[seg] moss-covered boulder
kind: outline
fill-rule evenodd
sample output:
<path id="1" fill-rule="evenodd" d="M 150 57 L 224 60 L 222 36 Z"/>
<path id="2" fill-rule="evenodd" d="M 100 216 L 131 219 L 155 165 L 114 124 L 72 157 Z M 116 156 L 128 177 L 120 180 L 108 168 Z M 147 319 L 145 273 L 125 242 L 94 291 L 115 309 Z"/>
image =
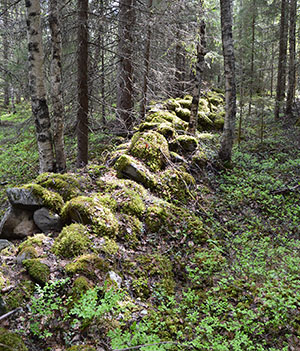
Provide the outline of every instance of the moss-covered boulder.
<path id="1" fill-rule="evenodd" d="M 19 351 L 28 351 L 28 349 L 25 345 L 20 335 L 16 334 L 18 333 L 11 332 L 3 328 L 0 328 L 0 351 L 12 351 L 10 350 Z"/>
<path id="2" fill-rule="evenodd" d="M 154 123 L 158 123 L 159 124 L 167 122 L 171 123 L 173 128 L 176 130 L 183 131 L 187 130 L 188 126 L 188 123 L 176 116 L 175 112 L 172 112 L 164 110 L 161 110 L 153 112 L 150 111 L 146 118 L 146 122 Z"/>
<path id="3" fill-rule="evenodd" d="M 189 122 L 190 118 L 191 112 L 189 108 L 185 108 L 179 107 L 178 109 L 177 107 L 175 111 L 177 116 L 183 120 L 187 122 Z"/>
<path id="4" fill-rule="evenodd" d="M 24 280 L 19 283 L 15 288 L 4 296 L 5 303 L 5 307 L 6 305 L 8 311 L 10 311 L 17 308 L 25 305 L 30 299 L 34 291 L 35 285 L 32 281 L 28 280 Z"/>
<path id="5" fill-rule="evenodd" d="M 138 133 L 134 134 L 131 141 L 131 145 L 129 149 L 129 153 L 133 156 L 144 162 L 148 166 L 150 170 L 155 172 L 162 169 L 166 165 L 166 161 L 169 157 L 169 150 L 167 141 L 163 135 L 154 131 L 148 131 L 150 132 Z"/>
<path id="6" fill-rule="evenodd" d="M 198 142 L 196 138 L 192 136 L 188 135 L 181 135 L 176 138 L 170 143 L 170 149 L 173 151 L 180 153 L 191 153 L 195 151 L 198 145 Z"/>
<path id="7" fill-rule="evenodd" d="M 218 106 L 224 104 L 224 95 L 215 91 L 212 90 L 207 92 L 206 96 L 210 104 L 215 105 L 213 106 Z"/>
<path id="8" fill-rule="evenodd" d="M 209 118 L 207 114 L 202 111 L 199 111 L 198 114 L 198 130 L 203 131 L 203 130 L 207 130 L 209 131 L 214 129 L 214 122 Z"/>
<path id="9" fill-rule="evenodd" d="M 128 155 L 124 155 L 119 158 L 114 167 L 117 172 L 117 176 L 120 178 L 128 178 L 136 182 L 141 184 L 147 188 L 153 189 L 157 185 L 157 181 L 155 176 L 143 163 Z"/>
<path id="10" fill-rule="evenodd" d="M 22 263 L 26 268 L 29 275 L 35 282 L 41 285 L 45 285 L 48 280 L 49 280 L 50 274 L 50 268 L 45 264 L 40 261 L 40 259 L 27 259 L 29 260 L 24 260 Z"/>
<path id="11" fill-rule="evenodd" d="M 110 269 L 110 265 L 107 261 L 100 257 L 95 254 L 88 254 L 86 255 L 82 255 L 77 258 L 72 262 L 66 265 L 65 270 L 70 275 L 75 275 L 79 274 L 86 277 L 90 279 L 95 279 L 104 280 L 106 274 Z"/>
<path id="12" fill-rule="evenodd" d="M 74 302 L 78 301 L 83 294 L 92 287 L 91 283 L 87 280 L 87 278 L 83 276 L 79 276 L 74 280 L 71 292 L 72 297 L 72 301 Z"/>
<path id="13" fill-rule="evenodd" d="M 99 199 L 100 196 L 96 195 L 92 197 L 80 196 L 72 199 L 66 203 L 62 210 L 62 215 L 65 220 L 70 221 L 74 221 L 78 223 L 87 224 L 92 225 L 92 229 L 98 236 L 102 236 L 115 237 L 118 233 L 119 227 L 118 222 L 112 211 L 108 208 L 103 205 Z"/>
<path id="14" fill-rule="evenodd" d="M 71 198 L 79 195 L 81 191 L 80 191 L 82 180 L 79 179 L 78 175 L 70 173 L 63 174 L 53 173 L 44 173 L 39 175 L 36 179 L 36 183 L 47 189 L 59 193 L 62 197 L 65 202 L 71 199 Z"/>
<path id="15" fill-rule="evenodd" d="M 164 199 L 169 200 L 178 200 L 183 203 L 188 203 L 191 199 L 196 183 L 194 177 L 188 173 L 182 170 L 170 168 L 165 171 L 161 173 L 161 184 L 160 182 L 161 189 L 160 193 Z"/>
<path id="16" fill-rule="evenodd" d="M 123 242 L 126 247 L 135 248 L 137 247 L 140 241 L 141 237 L 144 233 L 144 227 L 142 222 L 136 217 L 131 215 L 124 214 L 119 217 L 120 223 L 120 231 L 118 237 L 119 240 Z"/>
<path id="17" fill-rule="evenodd" d="M 91 240 L 89 238 L 88 232 L 88 228 L 81 224 L 75 223 L 66 227 L 62 230 L 60 234 L 55 240 L 53 245 L 52 250 L 58 256 L 66 258 L 70 258 L 78 256 L 88 251 L 92 244 Z"/>

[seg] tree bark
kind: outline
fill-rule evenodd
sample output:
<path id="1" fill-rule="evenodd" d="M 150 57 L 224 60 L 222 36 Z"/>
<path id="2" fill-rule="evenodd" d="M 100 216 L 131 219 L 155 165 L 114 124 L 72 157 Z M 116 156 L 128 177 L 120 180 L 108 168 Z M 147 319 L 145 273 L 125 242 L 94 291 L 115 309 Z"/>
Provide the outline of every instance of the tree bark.
<path id="1" fill-rule="evenodd" d="M 292 117 L 292 111 L 293 103 L 295 98 L 296 80 L 296 18 L 297 4 L 297 0 L 290 0 L 290 12 L 289 45 L 289 61 L 288 84 L 288 88 L 286 106 L 286 112 L 287 116 Z"/>
<path id="2" fill-rule="evenodd" d="M 177 41 L 175 53 L 175 76 L 174 93 L 174 97 L 183 97 L 184 93 L 185 85 L 184 83 L 185 79 L 185 53 L 182 44 L 181 26 L 179 22 L 178 26 L 179 26 L 177 33 L 176 40 Z"/>
<path id="3" fill-rule="evenodd" d="M 281 0 L 281 11 L 280 30 L 279 53 L 278 63 L 277 80 L 276 96 L 275 103 L 275 119 L 279 119 L 281 110 L 282 110 L 282 106 L 284 101 L 286 84 L 286 67 L 287 45 L 287 4 L 288 4 L 287 0 Z"/>
<path id="4" fill-rule="evenodd" d="M 10 102 L 9 95 L 9 84 L 8 65 L 8 57 L 9 47 L 8 38 L 8 34 L 7 32 L 3 32 L 3 54 L 4 66 L 6 71 L 4 77 L 4 100 L 3 102 L 5 107 L 8 107 Z M 8 19 L 7 4 L 7 0 L 3 0 L 3 24 L 4 28 L 8 28 Z"/>
<path id="5" fill-rule="evenodd" d="M 133 64 L 132 60 L 133 48 L 133 37 L 132 33 L 135 20 L 135 0 L 120 0 L 119 17 L 119 26 L 118 30 L 119 40 L 118 48 L 119 64 L 118 80 L 117 99 L 117 116 L 123 125 L 123 129 L 126 131 L 130 130 L 134 121 L 133 108 L 134 110 L 134 98 L 133 75 Z"/>
<path id="6" fill-rule="evenodd" d="M 84 167 L 88 162 L 88 108 L 89 104 L 88 91 L 88 0 L 77 0 L 78 14 L 78 28 L 77 35 L 78 45 L 77 70 L 78 99 L 77 122 L 77 167 Z"/>
<path id="7" fill-rule="evenodd" d="M 190 134 L 194 135 L 196 134 L 198 118 L 199 103 L 201 87 L 202 77 L 205 67 L 205 56 L 207 52 L 206 47 L 206 27 L 205 22 L 201 18 L 199 28 L 199 41 L 197 45 L 197 59 L 194 76 L 194 85 L 192 93 L 192 97 L 191 112 L 188 130 Z"/>
<path id="8" fill-rule="evenodd" d="M 50 119 L 48 107 L 46 99 L 46 95 L 44 83 L 43 60 L 43 54 L 42 39 L 40 21 L 40 0 L 25 0 L 25 4 L 27 12 L 27 27 L 28 39 L 29 61 L 29 82 L 31 97 L 32 112 L 35 119 L 37 141 L 39 156 L 39 169 L 40 173 L 47 172 L 51 172 L 55 171 L 55 166 L 52 141 L 50 126 Z"/>
<path id="9" fill-rule="evenodd" d="M 232 34 L 232 17 L 231 0 L 220 0 L 221 10 L 222 45 L 223 47 L 224 64 L 225 78 L 225 100 L 226 104 L 225 111 L 225 118 L 224 129 L 221 142 L 221 146 L 219 152 L 219 158 L 224 162 L 230 162 L 231 160 L 232 148 L 234 139 L 235 129 L 236 105 L 236 94 L 235 71 L 235 67 L 234 46 Z"/>
<path id="10" fill-rule="evenodd" d="M 50 8 L 49 21 L 51 33 L 52 50 L 51 65 L 51 95 L 53 107 L 53 120 L 54 124 L 53 133 L 53 139 L 55 152 L 57 172 L 65 172 L 66 168 L 66 160 L 64 148 L 64 111 L 62 89 L 61 50 L 62 52 L 61 43 L 61 34 L 57 0 L 50 0 Z"/>
<path id="11" fill-rule="evenodd" d="M 253 0 L 252 15 L 252 29 L 251 48 L 251 57 L 250 76 L 250 92 L 248 110 L 248 116 L 250 116 L 251 115 L 252 105 L 253 92 L 254 78 L 254 59 L 255 39 L 255 32 L 256 12 L 256 0 Z"/>
<path id="12" fill-rule="evenodd" d="M 142 98 L 141 107 L 141 111 L 140 116 L 141 114 L 141 119 L 144 119 L 146 111 L 147 101 L 148 84 L 149 78 L 150 57 L 151 47 L 151 35 L 152 37 L 151 25 L 149 22 L 151 22 L 151 12 L 153 1 L 154 0 L 148 0 L 148 6 L 149 16 L 147 27 L 146 41 L 144 57 L 144 66 L 143 87 Z"/>

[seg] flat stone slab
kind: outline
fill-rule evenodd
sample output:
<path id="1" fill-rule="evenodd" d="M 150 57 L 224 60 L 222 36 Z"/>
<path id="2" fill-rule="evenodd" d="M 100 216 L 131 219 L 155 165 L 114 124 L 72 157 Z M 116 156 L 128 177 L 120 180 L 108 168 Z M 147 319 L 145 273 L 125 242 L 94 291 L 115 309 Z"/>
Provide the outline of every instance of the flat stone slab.
<path id="1" fill-rule="evenodd" d="M 30 210 L 35 210 L 39 208 L 43 205 L 42 201 L 35 196 L 33 194 L 31 189 L 19 188 L 8 188 L 6 191 L 10 204 L 15 208 Z"/>

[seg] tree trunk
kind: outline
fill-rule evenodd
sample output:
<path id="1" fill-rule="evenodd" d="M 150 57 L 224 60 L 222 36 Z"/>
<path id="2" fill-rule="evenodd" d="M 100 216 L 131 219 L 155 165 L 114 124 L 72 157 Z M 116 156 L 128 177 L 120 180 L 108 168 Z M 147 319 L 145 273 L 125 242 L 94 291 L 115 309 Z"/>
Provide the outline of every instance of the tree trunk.
<path id="1" fill-rule="evenodd" d="M 135 0 L 120 0 L 119 17 L 119 26 L 118 30 L 119 40 L 118 50 L 119 62 L 117 98 L 117 116 L 123 124 L 123 129 L 126 131 L 130 130 L 133 124 L 134 120 L 133 112 L 134 104 L 133 71 L 133 64 L 132 60 L 133 48 L 133 37 L 132 33 L 135 20 Z"/>
<path id="2" fill-rule="evenodd" d="M 288 89 L 286 105 L 286 112 L 287 116 L 292 117 L 292 111 L 293 103 L 295 98 L 296 78 L 296 37 L 295 39 L 296 33 L 296 20 L 297 0 L 290 0 L 290 17 L 289 40 L 289 61 L 288 84 Z"/>
<path id="3" fill-rule="evenodd" d="M 278 63 L 277 82 L 276 96 L 275 105 L 275 119 L 279 119 L 283 104 L 285 95 L 286 79 L 286 67 L 287 45 L 287 4 L 288 4 L 287 0 L 281 0 L 281 11 L 280 30 L 279 53 Z"/>
<path id="4" fill-rule="evenodd" d="M 197 46 L 197 61 L 195 69 L 194 78 L 194 85 L 192 93 L 192 97 L 191 112 L 188 130 L 190 134 L 195 135 L 197 129 L 198 115 L 199 103 L 202 77 L 205 67 L 205 56 L 207 52 L 206 47 L 206 26 L 204 20 L 200 20 L 199 33 L 199 42 Z"/>
<path id="5" fill-rule="evenodd" d="M 35 119 L 37 140 L 39 156 L 40 173 L 55 171 L 55 166 L 50 125 L 50 120 L 48 106 L 46 100 L 46 95 L 44 83 L 43 60 L 43 54 L 42 39 L 40 21 L 40 0 L 25 0 L 25 3 L 27 11 L 27 25 L 28 39 L 29 61 L 29 82 L 31 97 L 32 112 Z"/>
<path id="6" fill-rule="evenodd" d="M 177 32 L 177 36 L 176 40 L 177 40 L 175 55 L 175 78 L 174 93 L 174 97 L 183 97 L 184 93 L 185 85 L 184 83 L 185 79 L 185 54 L 184 49 L 182 45 L 182 41 L 183 41 L 181 33 L 180 22 L 178 25 L 179 27 Z"/>
<path id="7" fill-rule="evenodd" d="M 219 151 L 219 158 L 224 162 L 230 162 L 234 137 L 235 126 L 236 108 L 236 95 L 235 72 L 235 66 L 234 47 L 232 33 L 232 17 L 231 0 L 220 0 L 221 10 L 222 45 L 223 47 L 224 64 L 225 78 L 225 100 L 226 104 L 225 111 L 225 120 L 224 129 L 221 142 L 221 147 Z"/>
<path id="8" fill-rule="evenodd" d="M 144 70 L 143 83 L 143 87 L 141 107 L 141 119 L 144 119 L 146 111 L 147 101 L 148 82 L 149 78 L 150 57 L 151 47 L 151 37 L 152 33 L 151 30 L 151 26 L 149 23 L 151 20 L 151 10 L 153 2 L 153 0 L 148 0 L 149 21 L 147 25 L 146 43 L 145 47 L 144 60 Z"/>
<path id="9" fill-rule="evenodd" d="M 9 96 L 9 85 L 8 64 L 8 55 L 9 49 L 8 34 L 7 32 L 3 32 L 3 56 L 5 72 L 4 79 L 4 106 L 7 107 L 9 106 L 9 101 L 10 103 Z M 7 0 L 3 0 L 3 24 L 4 28 L 8 28 L 8 19 L 7 4 Z"/>
<path id="10" fill-rule="evenodd" d="M 78 46 L 77 69 L 78 99 L 77 122 L 77 167 L 84 167 L 88 162 L 88 105 L 89 101 L 88 96 L 88 0 L 78 0 L 77 4 L 78 10 L 78 30 L 77 34 Z"/>
<path id="11" fill-rule="evenodd" d="M 51 67 L 51 95 L 53 107 L 53 120 L 54 124 L 53 133 L 53 139 L 55 152 L 57 172 L 64 172 L 66 169 L 66 160 L 64 148 L 64 112 L 62 90 L 62 82 L 61 59 L 61 36 L 57 0 L 50 0 L 50 10 L 49 21 L 51 33 L 52 50 Z"/>
<path id="12" fill-rule="evenodd" d="M 251 48 L 251 58 L 250 77 L 250 93 L 249 98 L 248 113 L 249 117 L 251 115 L 252 103 L 253 94 L 254 76 L 254 59 L 255 39 L 255 30 L 256 10 L 256 0 L 253 0 L 252 17 L 252 29 Z"/>

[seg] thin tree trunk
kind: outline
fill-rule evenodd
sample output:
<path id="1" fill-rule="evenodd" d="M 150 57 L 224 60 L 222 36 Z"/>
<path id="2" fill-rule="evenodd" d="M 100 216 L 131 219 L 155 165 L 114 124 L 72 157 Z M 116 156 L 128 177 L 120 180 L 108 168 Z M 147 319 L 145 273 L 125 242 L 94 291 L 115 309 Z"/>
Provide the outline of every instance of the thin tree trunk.
<path id="1" fill-rule="evenodd" d="M 296 78 L 296 20 L 297 0 L 290 0 L 290 17 L 289 40 L 289 61 L 288 84 L 288 89 L 286 105 L 286 113 L 290 118 L 292 115 L 292 111 L 293 103 L 295 98 Z"/>
<path id="2" fill-rule="evenodd" d="M 78 99 L 77 122 L 77 167 L 84 167 L 88 162 L 88 107 L 89 103 L 88 94 L 88 0 L 77 0 L 78 14 L 78 30 L 77 34 L 78 46 L 77 69 Z"/>
<path id="3" fill-rule="evenodd" d="M 253 0 L 252 17 L 252 30 L 251 49 L 251 58 L 250 77 L 250 94 L 249 99 L 248 114 L 250 117 L 252 108 L 252 103 L 254 83 L 254 68 L 255 40 L 255 33 L 256 13 L 256 0 Z"/>
<path id="4" fill-rule="evenodd" d="M 184 84 L 185 78 L 185 55 L 184 50 L 182 46 L 182 37 L 180 25 L 179 23 L 179 27 L 177 33 L 177 39 L 176 37 L 177 42 L 175 56 L 175 80 L 174 93 L 174 97 L 183 97 L 184 93 L 184 88 L 185 88 Z"/>
<path id="5" fill-rule="evenodd" d="M 287 0 L 281 0 L 281 11 L 280 30 L 279 53 L 278 63 L 277 82 L 276 94 L 275 107 L 275 119 L 279 119 L 283 104 L 285 95 L 286 79 L 286 67 L 287 45 L 287 4 L 288 4 Z"/>
<path id="6" fill-rule="evenodd" d="M 197 57 L 196 70 L 194 78 L 194 85 L 192 95 L 191 113 L 190 118 L 188 130 L 190 134 L 195 135 L 197 130 L 198 114 L 200 94 L 201 89 L 202 77 L 205 67 L 205 56 L 207 52 L 206 47 L 206 27 L 205 23 L 203 19 L 201 19 L 199 29 L 199 42 L 197 46 Z"/>
<path id="7" fill-rule="evenodd" d="M 230 162 L 231 160 L 232 148 L 234 139 L 235 129 L 236 105 L 236 94 L 235 71 L 235 66 L 234 47 L 232 33 L 232 17 L 231 0 L 220 0 L 221 10 L 221 17 L 222 39 L 224 61 L 225 81 L 225 100 L 226 104 L 225 111 L 225 118 L 224 129 L 221 142 L 221 146 L 219 152 L 219 158 L 224 162 Z"/>
<path id="8" fill-rule="evenodd" d="M 43 60 L 43 54 L 42 39 L 40 21 L 40 0 L 25 0 L 25 3 L 27 11 L 27 25 L 28 39 L 29 61 L 29 82 L 31 97 L 32 112 L 35 119 L 37 140 L 39 156 L 39 169 L 41 173 L 55 171 L 55 166 L 50 125 L 50 120 L 48 106 L 46 100 L 46 95 L 44 83 Z"/>
<path id="9" fill-rule="evenodd" d="M 9 106 L 9 101 L 10 103 L 9 96 L 9 77 L 7 69 L 8 67 L 8 57 L 9 47 L 8 38 L 8 34 L 7 32 L 3 32 L 3 54 L 4 66 L 6 71 L 4 77 L 4 106 L 7 107 Z M 3 24 L 4 28 L 8 28 L 8 19 L 7 4 L 7 0 L 3 0 Z"/>
<path id="10" fill-rule="evenodd" d="M 119 39 L 118 51 L 119 61 L 118 86 L 117 93 L 117 116 L 124 125 L 125 132 L 131 129 L 134 121 L 133 111 L 134 107 L 134 98 L 133 75 L 133 64 L 132 60 L 133 48 L 133 37 L 132 33 L 135 20 L 135 0 L 120 0 L 119 19 L 119 27 L 118 31 Z"/>
<path id="11" fill-rule="evenodd" d="M 144 57 L 144 70 L 143 83 L 143 87 L 141 107 L 141 111 L 140 113 L 141 119 L 144 119 L 146 111 L 147 101 L 148 84 L 149 76 L 150 59 L 151 45 L 151 38 L 152 34 L 151 30 L 151 26 L 149 22 L 151 22 L 151 10 L 153 2 L 153 0 L 148 0 L 148 5 L 149 17 L 147 27 L 146 43 Z"/>
<path id="12" fill-rule="evenodd" d="M 105 46 L 104 39 L 104 28 L 102 24 L 101 27 L 101 41 L 100 39 L 101 47 L 101 90 L 102 110 L 102 118 L 103 126 L 105 127 L 107 123 L 106 120 L 106 111 L 105 104 L 106 106 L 105 89 L 105 55 L 104 44 Z M 101 15 L 104 16 L 104 7 L 103 0 L 101 0 L 100 3 Z"/>
<path id="13" fill-rule="evenodd" d="M 274 44 L 272 41 L 271 54 L 271 74 L 270 91 L 270 96 L 272 99 L 273 95 L 274 78 L 274 59 L 275 55 Z"/>
<path id="14" fill-rule="evenodd" d="M 64 111 L 62 91 L 62 82 L 61 59 L 61 37 L 59 16 L 57 0 L 50 0 L 50 10 L 49 21 L 51 33 L 52 50 L 51 71 L 51 95 L 53 107 L 53 120 L 54 124 L 53 133 L 53 139 L 55 152 L 57 172 L 64 172 L 66 169 L 66 160 L 64 148 Z"/>

